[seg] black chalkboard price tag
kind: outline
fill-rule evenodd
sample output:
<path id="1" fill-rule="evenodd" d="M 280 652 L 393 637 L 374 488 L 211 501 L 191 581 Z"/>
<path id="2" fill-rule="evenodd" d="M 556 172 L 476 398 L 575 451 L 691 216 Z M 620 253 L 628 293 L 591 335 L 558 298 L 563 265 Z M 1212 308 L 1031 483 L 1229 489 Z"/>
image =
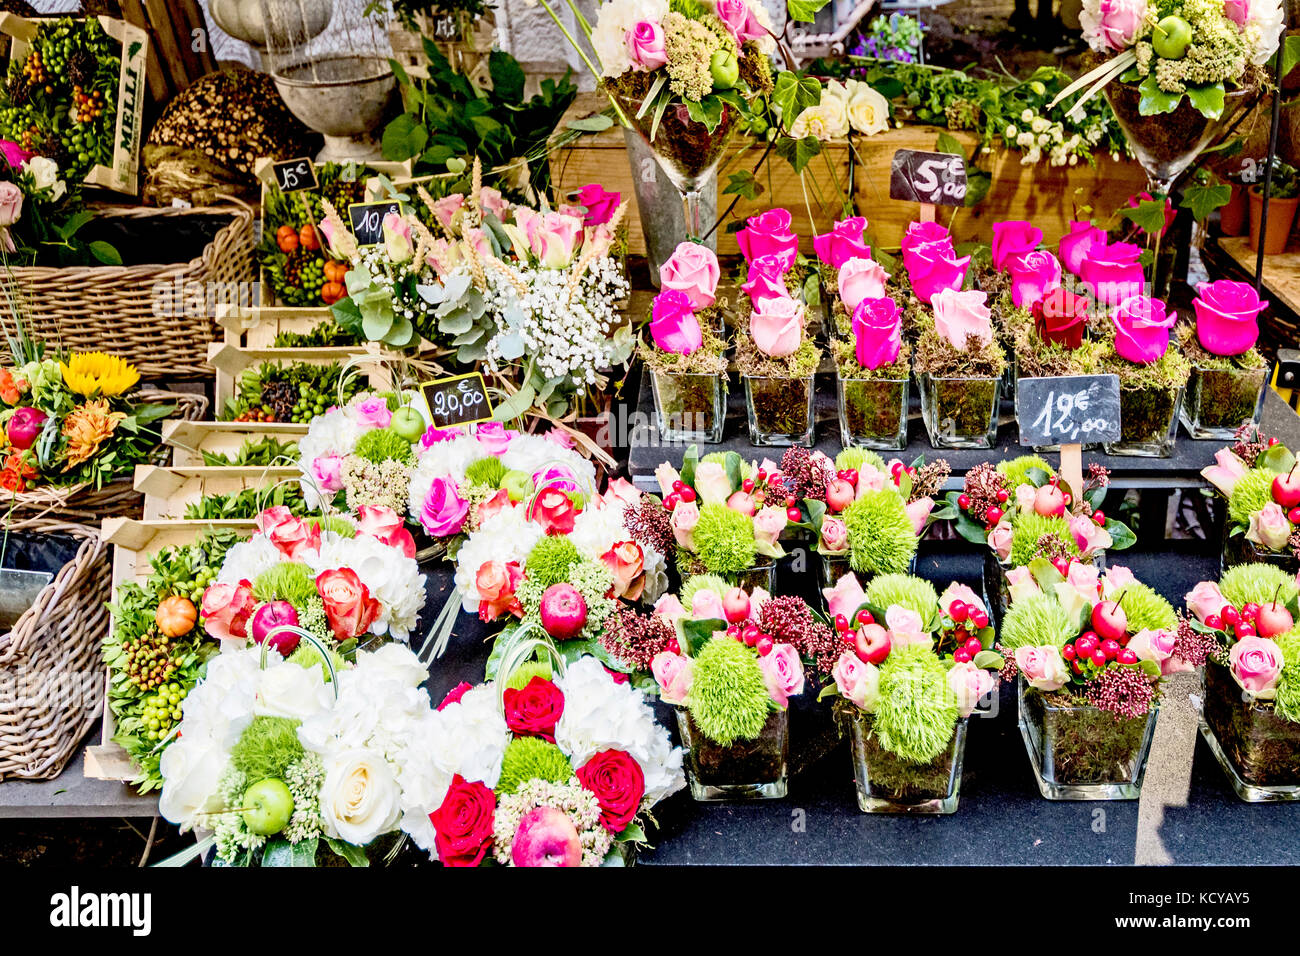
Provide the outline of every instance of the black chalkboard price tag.
<path id="1" fill-rule="evenodd" d="M 891 166 L 890 199 L 927 205 L 964 206 L 967 187 L 967 180 L 964 157 L 956 154 L 901 149 L 895 152 Z"/>
<path id="2" fill-rule="evenodd" d="M 401 202 L 395 199 L 375 202 L 355 203 L 349 205 L 348 212 L 351 228 L 359 246 L 364 247 L 380 245 L 384 240 L 383 221 L 389 213 L 401 213 Z"/>
<path id="3" fill-rule="evenodd" d="M 1081 444 L 1120 440 L 1120 394 L 1118 377 L 1114 375 L 1020 378 L 1017 382 L 1016 408 L 1021 444 L 1035 446 Z"/>
<path id="4" fill-rule="evenodd" d="M 490 421 L 493 416 L 493 411 L 482 374 L 478 371 L 467 374 L 445 378 L 425 383 L 420 387 L 426 401 L 433 427 L 443 429 Z"/>
<path id="5" fill-rule="evenodd" d="M 273 163 L 272 169 L 276 184 L 282 193 L 319 189 L 319 181 L 313 162 L 306 157 Z"/>

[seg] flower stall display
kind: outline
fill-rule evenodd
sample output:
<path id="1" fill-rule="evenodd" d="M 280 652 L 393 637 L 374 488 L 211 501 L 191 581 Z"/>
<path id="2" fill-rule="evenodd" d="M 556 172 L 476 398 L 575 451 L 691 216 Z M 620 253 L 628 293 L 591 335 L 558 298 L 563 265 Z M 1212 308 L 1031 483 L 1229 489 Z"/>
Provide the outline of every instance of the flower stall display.
<path id="1" fill-rule="evenodd" d="M 360 392 L 363 386 L 356 376 L 346 375 L 340 363 L 322 364 L 282 362 L 265 362 L 245 368 L 234 383 L 234 393 L 219 411 L 219 421 L 308 424 L 340 401 L 347 402 Z"/>
<path id="2" fill-rule="evenodd" d="M 1244 426 L 1233 445 L 1216 453 L 1214 464 L 1202 469 L 1201 475 L 1227 500 L 1222 559 L 1224 569 L 1245 563 L 1267 563 L 1276 565 L 1292 575 L 1300 571 L 1300 484 L 1295 455 L 1275 437 L 1266 436 L 1255 426 Z"/>
<path id="3" fill-rule="evenodd" d="M 595 658 L 585 657 L 566 665 L 526 659 L 495 680 L 475 686 L 459 684 L 435 710 L 424 713 L 399 758 L 403 825 L 416 844 L 447 866 L 580 866 L 623 865 L 647 838 L 643 825 L 655 805 L 684 786 L 681 750 L 674 747 L 641 691 L 615 680 Z"/>
<path id="4" fill-rule="evenodd" d="M 958 808 L 967 721 L 982 699 L 994 693 L 1004 661 L 993 649 L 995 633 L 983 602 L 969 587 L 953 583 L 939 596 L 930 582 L 902 573 L 873 578 L 865 590 L 851 573 L 824 592 L 834 614 L 835 627 L 844 645 L 832 670 L 833 684 L 823 690 L 821 697 L 835 697 L 835 712 L 850 732 L 859 809 L 868 813 L 953 813 Z"/>
<path id="5" fill-rule="evenodd" d="M 722 441 L 726 415 L 727 369 L 724 314 L 727 302 L 716 297 L 721 271 L 715 254 L 704 245 L 684 241 L 660 268 L 661 292 L 653 300 L 649 324 L 650 343 L 642 343 L 639 352 L 650 375 L 660 438 L 664 441 L 691 441 L 714 443 Z"/>
<path id="6" fill-rule="evenodd" d="M 741 309 L 736 337 L 736 365 L 744 381 L 750 442 L 756 445 L 811 445 L 814 437 L 814 378 L 822 353 L 806 332 L 808 309 L 806 268 L 796 268 L 799 240 L 791 228 L 790 211 L 777 208 L 749 218 L 736 236 L 748 268 L 744 289 L 750 300 L 748 311 Z"/>
<path id="7" fill-rule="evenodd" d="M 220 654 L 209 662 L 206 675 L 185 700 L 176 740 L 161 757 L 162 789 L 158 808 L 164 818 L 184 829 L 210 830 L 194 852 L 213 848 L 219 866 L 266 866 L 366 865 L 397 849 L 399 832 L 408 825 L 405 809 L 413 800 L 402 760 L 432 713 L 427 693 L 419 687 L 429 674 L 408 648 L 392 645 L 357 654 L 355 664 L 345 664 L 313 636 L 287 659 L 267 647 L 249 647 Z M 295 628 L 271 636 L 299 639 Z"/>
<path id="8" fill-rule="evenodd" d="M 1120 565 L 1103 572 L 1078 560 L 1038 558 L 1012 573 L 1011 602 L 1002 621 L 998 647 L 1008 659 L 1003 678 L 1017 677 L 1020 727 L 1041 795 L 1050 800 L 1096 800 L 1135 799 L 1139 796 L 1163 690 L 1163 676 L 1197 667 L 1204 659 L 1204 641 L 1188 640 L 1170 603 Z"/>
<path id="9" fill-rule="evenodd" d="M 1183 640 L 1205 639 L 1209 648 L 1204 666 L 1200 730 L 1239 797 L 1250 802 L 1300 799 L 1300 630 L 1296 626 L 1300 611 L 1295 577 L 1271 565 L 1249 564 L 1228 568 L 1219 582 L 1201 581 L 1185 598 L 1191 616 L 1179 625 Z"/>
<path id="10" fill-rule="evenodd" d="M 1123 550 L 1135 544 L 1136 537 L 1126 525 L 1100 510 L 1109 484 L 1109 471 L 1090 463 L 1081 494 L 1076 496 L 1045 459 L 1030 454 L 994 464 L 983 462 L 968 472 L 961 492 L 950 492 L 946 498 L 956 514 L 955 529 L 965 540 L 986 545 L 985 591 L 999 621 L 1006 609 L 1012 583 L 1025 577 L 1027 567 L 1039 556 L 1064 568 L 1072 561 L 1103 568 L 1107 550 Z"/>
<path id="11" fill-rule="evenodd" d="M 0 250 L 9 266 L 32 266 L 121 265 L 121 255 L 114 245 L 104 240 L 88 241 L 81 232 L 94 218 L 86 206 L 80 185 L 75 181 L 69 182 L 65 171 L 55 159 L 31 151 L 10 140 L 0 140 L 0 149 L 4 162 L 0 169 Z"/>
<path id="12" fill-rule="evenodd" d="M 1106 343 L 1111 345 L 1101 363 L 1101 372 L 1117 374 L 1120 385 L 1120 441 L 1104 443 L 1106 454 L 1168 458 L 1173 451 L 1184 391 L 1191 369 L 1187 358 L 1176 349 L 1170 349 L 1170 333 L 1178 315 L 1159 300 L 1138 294 L 1123 299 L 1111 314 L 1113 338 L 1107 334 Z"/>
<path id="13" fill-rule="evenodd" d="M 1181 348 L 1192 366 L 1181 417 L 1192 438 L 1231 440 L 1241 426 L 1257 422 L 1261 395 L 1267 379 L 1269 363 L 1256 347 L 1259 332 L 1258 317 L 1269 306 L 1248 283 L 1225 280 L 1199 283 L 1193 304 L 1195 321 L 1177 326 Z"/>

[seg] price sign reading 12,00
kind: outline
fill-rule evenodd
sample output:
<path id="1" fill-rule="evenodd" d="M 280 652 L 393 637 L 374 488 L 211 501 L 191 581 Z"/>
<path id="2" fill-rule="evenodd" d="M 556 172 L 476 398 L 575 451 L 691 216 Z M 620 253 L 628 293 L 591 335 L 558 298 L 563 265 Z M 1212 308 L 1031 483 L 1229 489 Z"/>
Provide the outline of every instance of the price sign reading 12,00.
<path id="1" fill-rule="evenodd" d="M 443 429 L 489 421 L 493 418 L 493 411 L 482 374 L 477 371 L 463 375 L 446 378 L 423 384 L 421 388 L 429 410 L 431 422 L 435 428 Z"/>
<path id="2" fill-rule="evenodd" d="M 1020 444 L 1042 446 L 1058 444 L 1085 444 L 1120 440 L 1120 402 L 1118 377 L 1114 375 L 1091 375 L 1031 378 L 1020 378 L 1017 383 L 1016 408 L 1020 431 Z"/>

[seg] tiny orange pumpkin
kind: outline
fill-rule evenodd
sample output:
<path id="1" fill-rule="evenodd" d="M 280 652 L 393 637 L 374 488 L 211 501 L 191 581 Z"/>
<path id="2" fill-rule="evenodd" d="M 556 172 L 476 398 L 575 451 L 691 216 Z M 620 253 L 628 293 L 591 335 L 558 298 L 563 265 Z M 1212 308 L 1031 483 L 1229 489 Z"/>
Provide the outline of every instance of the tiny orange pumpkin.
<path id="1" fill-rule="evenodd" d="M 173 595 L 161 601 L 155 613 L 155 623 L 161 633 L 170 638 L 177 638 L 188 634 L 194 627 L 197 621 L 198 612 L 193 602 L 182 595 Z"/>

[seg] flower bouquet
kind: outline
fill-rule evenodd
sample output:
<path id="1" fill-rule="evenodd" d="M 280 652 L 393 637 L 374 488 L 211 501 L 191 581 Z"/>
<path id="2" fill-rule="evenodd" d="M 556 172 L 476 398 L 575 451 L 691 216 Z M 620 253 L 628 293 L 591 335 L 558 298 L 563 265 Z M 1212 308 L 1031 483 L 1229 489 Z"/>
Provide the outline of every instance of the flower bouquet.
<path id="1" fill-rule="evenodd" d="M 961 492 L 950 492 L 946 498 L 956 513 L 955 530 L 968 541 L 987 545 L 985 568 L 985 591 L 999 621 L 1004 614 L 1013 582 L 1025 580 L 1030 563 L 1040 556 L 1065 568 L 1071 561 L 1102 568 L 1107 549 L 1124 550 L 1136 542 L 1135 534 L 1124 524 L 1101 511 L 1109 480 L 1107 469 L 1091 464 L 1081 494 L 1076 496 L 1044 459 L 1030 454 L 996 464 L 982 463 L 969 470 Z"/>
<path id="2" fill-rule="evenodd" d="M 1184 388 L 1190 374 L 1190 363 L 1178 350 L 1169 348 L 1171 330 L 1178 316 L 1161 301 L 1138 294 L 1124 299 L 1112 313 L 1113 339 L 1108 335 L 1105 342 L 1109 347 L 1101 363 L 1101 372 L 1117 374 L 1120 384 L 1120 441 L 1103 443 L 1107 454 L 1169 458 L 1174 446 Z"/>
<path id="3" fill-rule="evenodd" d="M 1258 317 L 1268 305 L 1248 283 L 1226 280 L 1199 283 L 1194 301 L 1195 322 L 1181 324 L 1177 330 L 1182 348 L 1192 367 L 1181 415 L 1191 437 L 1198 439 L 1232 439 L 1241 427 L 1257 421 L 1260 398 L 1267 379 L 1269 363 L 1255 346 L 1258 336 Z"/>
<path id="4" fill-rule="evenodd" d="M 474 866 L 494 863 L 511 866 L 579 866 L 624 865 L 636 845 L 647 841 L 642 822 L 657 803 L 683 787 L 682 758 L 640 691 L 613 678 L 595 658 L 584 657 L 571 663 L 524 660 L 512 653 L 514 661 L 497 681 L 474 686 L 460 684 L 434 711 L 427 714 L 401 754 L 404 824 L 416 844 L 447 866 Z"/>
<path id="5" fill-rule="evenodd" d="M 965 585 L 951 584 L 940 597 L 927 581 L 904 574 L 879 575 L 864 590 L 851 573 L 824 592 L 835 616 L 835 629 L 845 645 L 832 669 L 834 684 L 823 689 L 821 697 L 837 697 L 835 711 L 850 731 L 859 808 L 864 812 L 917 813 L 955 813 L 959 798 L 967 720 L 983 698 L 993 693 L 1003 660 L 993 649 L 994 631 L 982 601 Z"/>
<path id="6" fill-rule="evenodd" d="M 271 634 L 270 643 L 288 635 L 308 642 L 286 660 L 266 645 L 222 653 L 209 662 L 206 675 L 185 700 L 176 739 L 162 756 L 161 816 L 182 828 L 212 831 L 187 857 L 192 858 L 215 846 L 215 863 L 224 866 L 271 866 L 368 865 L 370 856 L 398 850 L 397 833 L 411 825 L 407 809 L 414 801 L 403 757 L 427 724 L 431 710 L 427 694 L 418 687 L 429 675 L 408 648 L 391 646 L 357 654 L 356 665 L 346 665 L 311 633 L 290 627 Z"/>
<path id="7" fill-rule="evenodd" d="M 1234 445 L 1216 452 L 1216 463 L 1205 468 L 1200 473 L 1227 501 L 1222 563 L 1224 569 L 1247 563 L 1267 563 L 1276 565 L 1292 575 L 1300 571 L 1300 477 L 1296 475 L 1296 456 L 1275 437 L 1267 437 L 1255 426 L 1243 426 Z"/>
<path id="8" fill-rule="evenodd" d="M 662 291 L 653 301 L 649 326 L 651 342 L 642 344 L 639 350 L 651 378 L 660 438 L 665 441 L 698 441 L 712 443 L 721 442 L 725 425 L 727 382 L 723 316 L 726 302 L 715 299 L 720 272 L 716 255 L 705 246 L 683 241 L 660 269 Z"/>
<path id="9" fill-rule="evenodd" d="M 75 182 L 69 184 L 57 160 L 29 151 L 11 140 L 0 140 L 0 154 L 5 162 L 0 167 L 0 250 L 9 266 L 121 265 L 121 255 L 114 246 L 104 240 L 88 241 L 79 234 L 93 219 L 84 202 L 81 187 Z"/>
<path id="10" fill-rule="evenodd" d="M 1300 630 L 1295 627 L 1300 614 L 1295 577 L 1269 565 L 1251 564 L 1229 568 L 1219 582 L 1201 582 L 1185 597 L 1191 618 L 1181 623 L 1187 641 L 1199 636 L 1208 642 L 1210 652 L 1205 663 L 1200 729 L 1239 797 L 1250 802 L 1300 799 Z"/>
<path id="11" fill-rule="evenodd" d="M 808 281 L 796 267 L 799 239 L 791 230 L 791 216 L 787 209 L 773 209 L 749 218 L 736 236 L 747 265 L 748 277 L 743 287 L 750 299 L 750 311 L 740 317 L 736 339 L 736 364 L 745 383 L 750 442 L 756 445 L 811 445 L 814 437 L 814 378 L 822 353 L 805 333 L 808 305 L 804 290 Z"/>
<path id="12" fill-rule="evenodd" d="M 1139 795 L 1158 712 L 1164 675 L 1195 668 L 1203 659 L 1204 642 L 1188 641 L 1170 604 L 1149 587 L 1138 582 L 1127 568 L 1116 566 L 1105 572 L 1076 560 L 1036 558 L 1011 581 L 1011 600 L 1000 629 L 1000 649 L 1009 657 L 1003 677 L 1018 676 L 1019 723 L 1041 795 L 1050 800 L 1136 799 Z"/>

